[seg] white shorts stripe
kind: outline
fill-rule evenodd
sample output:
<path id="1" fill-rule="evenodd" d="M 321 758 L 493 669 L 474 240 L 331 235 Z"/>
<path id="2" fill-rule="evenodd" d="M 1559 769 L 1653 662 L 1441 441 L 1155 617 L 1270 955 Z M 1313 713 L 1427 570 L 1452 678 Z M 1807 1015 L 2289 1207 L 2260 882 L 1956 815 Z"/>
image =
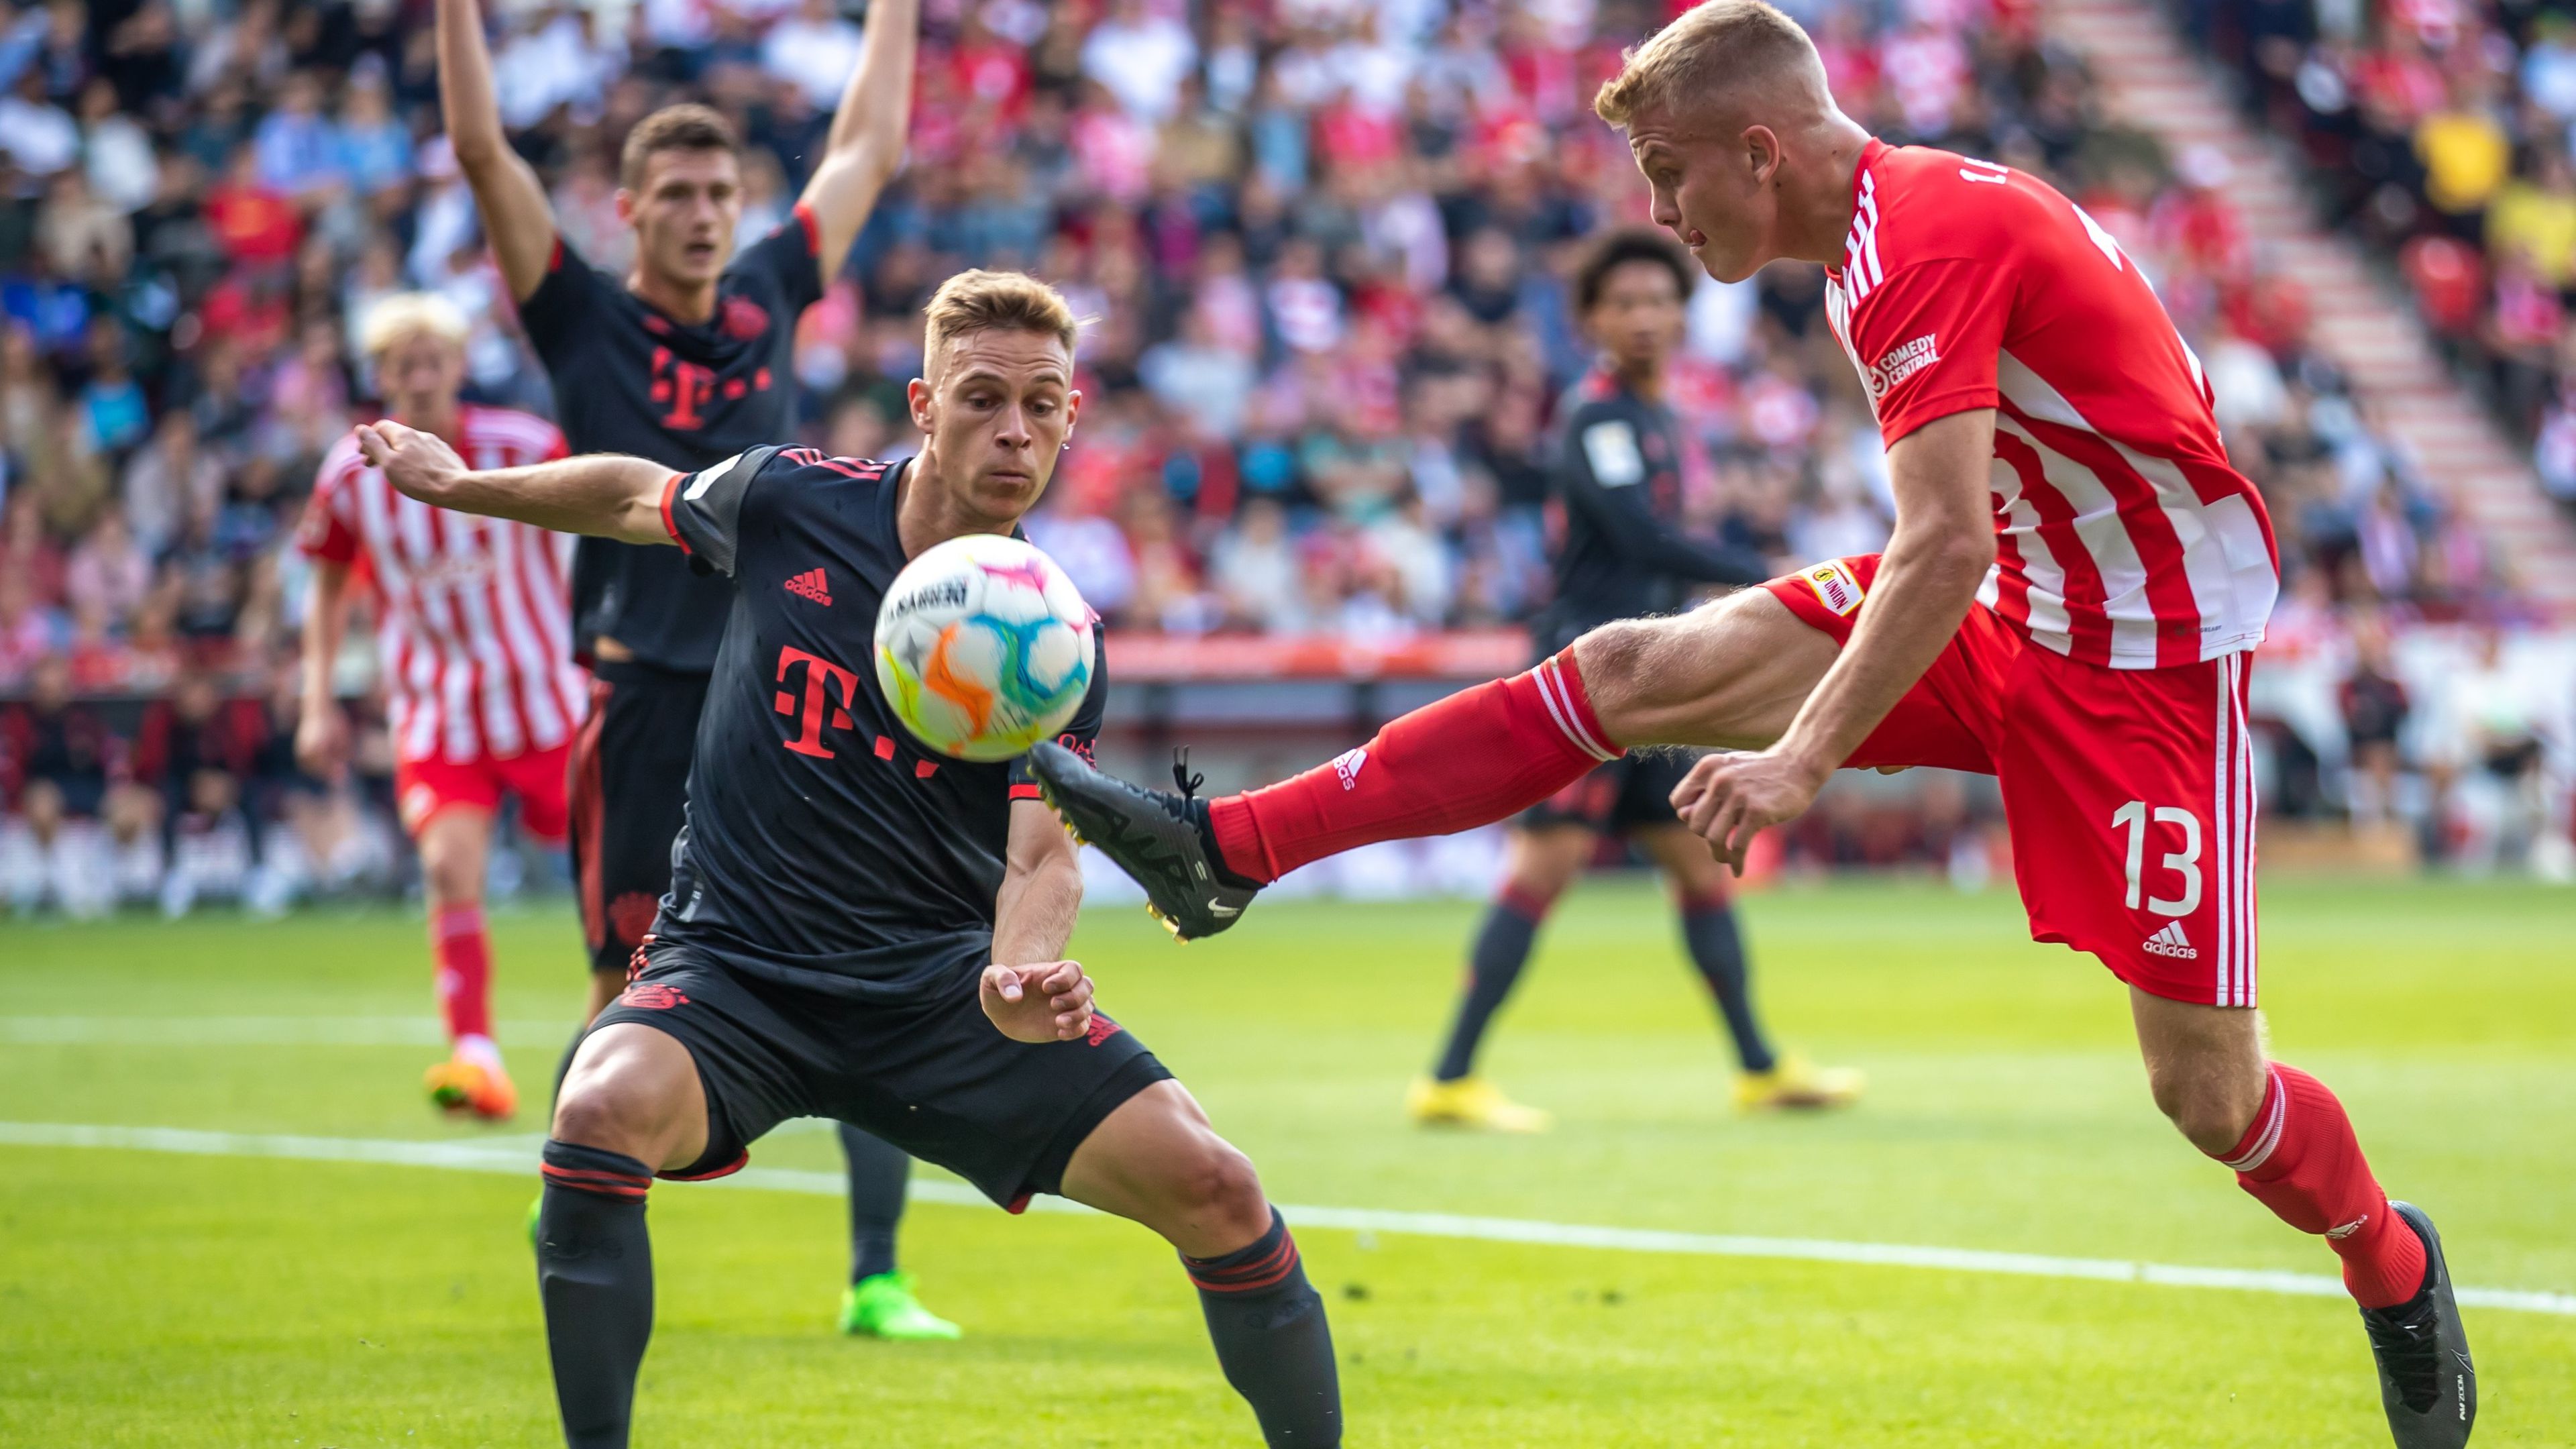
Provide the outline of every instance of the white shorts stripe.
<path id="1" fill-rule="evenodd" d="M 2233 944 L 2230 884 L 2232 877 L 2230 861 L 2232 834 L 2230 827 L 2231 781 L 2229 728 L 2232 716 L 2227 701 L 2230 682 L 2230 660 L 2223 660 L 2213 672 L 2218 699 L 2215 707 L 2211 832 L 2213 854 L 2212 867 L 2216 940 L 2213 952 L 2215 975 L 2214 1002 L 2222 1007 L 2236 1005 L 2229 962 Z"/>
<path id="2" fill-rule="evenodd" d="M 2241 652 L 2230 656 L 2234 675 L 2228 697 L 2235 724 L 2241 794 L 2236 818 L 2237 834 L 2234 845 L 2236 946 L 2241 1004 L 2250 1007 L 2257 1003 L 2258 946 L 2256 896 L 2256 837 L 2259 809 L 2252 742 L 2243 703 L 2243 677 L 2249 657 Z"/>

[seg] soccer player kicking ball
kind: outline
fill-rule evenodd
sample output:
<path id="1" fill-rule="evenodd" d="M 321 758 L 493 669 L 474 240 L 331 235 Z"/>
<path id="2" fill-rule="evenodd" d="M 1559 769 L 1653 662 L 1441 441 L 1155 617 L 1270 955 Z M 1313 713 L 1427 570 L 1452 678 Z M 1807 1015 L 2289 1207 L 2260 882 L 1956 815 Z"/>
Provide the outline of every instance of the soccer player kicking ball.
<path id="1" fill-rule="evenodd" d="M 1022 275 L 966 272 L 944 284 L 929 304 L 925 374 L 908 392 L 923 448 L 909 464 L 882 465 L 765 446 L 688 475 L 634 457 L 588 456 L 529 468 L 471 472 L 437 437 L 393 425 L 359 429 L 359 444 L 403 492 L 424 502 L 640 544 L 667 543 L 732 584 L 733 596 L 692 766 L 672 888 L 628 985 L 579 1044 L 544 1151 L 539 1280 L 563 1421 L 573 1449 L 623 1447 L 653 1309 L 644 1207 L 653 1177 L 718 1177 L 744 1165 L 748 1144 L 791 1115 L 834 1116 L 964 1176 L 1014 1211 L 1036 1193 L 1057 1193 L 1153 1227 L 1180 1251 L 1228 1381 L 1251 1403 L 1270 1445 L 1325 1446 L 1340 1442 L 1338 1379 L 1322 1303 L 1248 1159 L 1216 1135 L 1196 1103 L 1134 1035 L 1095 1011 L 1083 968 L 1061 958 L 1082 892 L 1074 849 L 1016 762 L 976 764 L 927 755 L 910 743 L 878 689 L 870 652 L 881 593 L 913 555 L 965 533 L 1010 533 L 1043 492 L 1075 420 L 1072 314 L 1053 289 Z M 1087 752 L 1107 690 L 1100 663 L 1066 741 Z"/>
<path id="2" fill-rule="evenodd" d="M 1605 621 L 1677 608 L 1694 584 L 1752 584 L 1765 577 L 1758 555 L 1700 543 L 1681 532 L 1682 430 L 1663 399 L 1666 365 L 1680 336 L 1691 274 L 1680 248 L 1659 232 L 1631 228 L 1605 235 L 1582 257 L 1573 282 L 1575 309 L 1601 360 L 1564 400 L 1550 486 L 1565 508 L 1565 535 L 1555 555 L 1555 599 L 1536 630 L 1538 648 L 1549 655 Z M 1668 799 L 1692 763 L 1684 751 L 1662 751 L 1605 762 L 1527 811 L 1509 832 L 1505 881 L 1473 941 L 1468 979 L 1435 1071 L 1409 1089 L 1408 1111 L 1426 1125 L 1534 1132 L 1550 1125 L 1549 1113 L 1513 1102 L 1472 1068 L 1485 1031 L 1526 965 L 1539 926 L 1555 901 L 1591 861 L 1602 834 L 1620 832 L 1651 856 L 1672 884 L 1687 948 L 1723 1018 L 1739 1065 L 1733 1096 L 1740 1109 L 1831 1107 L 1854 1101 L 1863 1086 L 1858 1071 L 1818 1068 L 1772 1049 L 1752 1004 L 1744 948 L 1731 910 L 1728 874 L 1679 822 Z"/>
<path id="3" fill-rule="evenodd" d="M 584 680 L 570 661 L 563 542 L 543 529 L 445 512 L 400 495 L 347 437 L 325 454 L 308 507 L 300 543 L 316 567 L 302 641 L 303 702 L 295 743 L 299 763 L 319 777 L 336 779 L 347 769 L 351 734 L 332 687 L 352 581 L 362 565 L 371 572 L 377 604 L 378 650 L 395 753 L 397 810 L 420 855 L 439 998 L 453 1055 L 426 1074 L 432 1101 L 448 1110 L 500 1121 L 515 1111 L 516 1094 L 491 1035 L 491 953 L 481 904 L 495 811 L 505 795 L 517 798 L 522 828 L 556 846 L 566 835 L 566 760 L 584 708 Z M 362 321 L 362 345 L 395 423 L 442 440 L 483 467 L 519 466 L 564 457 L 564 441 L 552 424 L 528 414 L 459 403 L 468 321 L 452 303 L 427 293 L 381 300 Z"/>
<path id="4" fill-rule="evenodd" d="M 504 134 L 476 0 L 436 0 L 441 108 L 499 268 L 553 386 L 558 414 L 573 451 L 636 454 L 678 470 L 698 469 L 788 434 L 794 418 L 793 339 L 797 317 L 827 288 L 904 153 L 919 0 L 873 0 L 859 58 L 790 222 L 736 256 L 733 243 L 743 204 L 738 141 L 726 119 L 703 105 L 673 105 L 643 118 L 623 140 L 617 210 L 635 234 L 634 264 L 623 279 L 593 269 L 560 237 L 539 179 Z M 594 672 L 588 719 L 575 742 L 572 791 L 573 853 L 592 972 L 586 1022 L 612 999 L 671 879 L 672 843 L 682 823 L 682 790 L 730 599 L 721 579 L 694 576 L 674 553 L 596 537 L 579 542 L 572 576 L 576 655 Z M 840 1310 L 842 1330 L 899 1338 L 955 1338 L 959 1330 L 920 1306 L 894 1255 L 910 1164 L 902 1154 L 843 1124 L 852 1226 L 851 1281 Z"/>
<path id="5" fill-rule="evenodd" d="M 1828 318 L 1864 380 L 1888 444 L 1898 523 L 1884 555 L 1831 561 L 1681 617 L 1607 624 L 1527 673 L 1462 693 L 1391 723 L 1368 744 L 1365 770 L 1320 769 L 1251 794 L 1204 802 L 1139 791 L 1042 745 L 1031 760 L 1050 798 L 1077 829 L 1133 873 L 1182 937 L 1225 929 L 1263 883 L 1306 861 L 1380 839 L 1456 831 L 1534 804 L 1634 745 L 1681 742 L 1751 751 L 1700 760 L 1672 796 L 1688 825 L 1737 867 L 1754 833 L 1804 811 L 1833 767 L 1939 765 L 1998 776 L 2033 936 L 2093 953 L 2126 983 L 2155 1101 L 2186 1136 L 2292 1227 L 2327 1238 L 2368 1329 L 2391 1431 L 2405 1449 L 2464 1444 L 2475 1414 L 2475 1377 L 2437 1237 L 2422 1211 L 2384 1197 L 2332 1092 L 2263 1052 L 2256 1003 L 2255 807 L 2244 702 L 2247 664 L 2277 592 L 2276 554 L 2261 498 L 2226 461 L 2200 369 L 2131 260 L 2065 197 L 2030 176 L 1934 149 L 1886 147 L 1836 108 L 1807 35 L 1762 0 L 1709 0 L 1640 47 L 1595 101 L 1602 118 L 1624 128 L 1662 223 L 1721 281 L 1788 257 L 1828 266 Z"/>

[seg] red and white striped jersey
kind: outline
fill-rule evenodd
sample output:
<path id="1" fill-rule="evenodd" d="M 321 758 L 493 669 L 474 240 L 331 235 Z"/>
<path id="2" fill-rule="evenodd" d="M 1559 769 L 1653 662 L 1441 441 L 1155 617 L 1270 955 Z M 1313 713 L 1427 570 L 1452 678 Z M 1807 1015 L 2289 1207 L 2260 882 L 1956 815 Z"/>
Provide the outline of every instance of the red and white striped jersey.
<path id="1" fill-rule="evenodd" d="M 456 763 L 508 758 L 567 742 L 584 715 L 587 689 L 584 674 L 572 663 L 568 595 L 569 537 L 516 522 L 435 508 L 399 494 L 345 436 L 325 455 L 304 521 L 301 546 L 316 559 L 371 568 L 379 596 L 379 653 L 396 753 L 406 762 L 437 758 Z M 479 469 L 519 466 L 566 456 L 565 440 L 552 424 L 526 413 L 468 405 L 459 409 L 459 436 L 449 440 L 469 465 Z"/>
<path id="2" fill-rule="evenodd" d="M 1892 148 L 1873 139 L 1860 157 L 1844 265 L 1828 270 L 1827 317 L 1860 374 L 1887 443 L 1945 415 L 1991 406 L 1998 412 L 1991 486 L 2000 553 L 1979 598 L 2033 643 L 2086 663 L 2129 670 L 2210 660 L 2257 645 L 2278 592 L 2278 561 L 2268 514 L 2254 486 L 2228 463 L 2202 370 L 2146 281 L 2110 235 L 2061 193 L 2027 174 L 1930 148 Z"/>

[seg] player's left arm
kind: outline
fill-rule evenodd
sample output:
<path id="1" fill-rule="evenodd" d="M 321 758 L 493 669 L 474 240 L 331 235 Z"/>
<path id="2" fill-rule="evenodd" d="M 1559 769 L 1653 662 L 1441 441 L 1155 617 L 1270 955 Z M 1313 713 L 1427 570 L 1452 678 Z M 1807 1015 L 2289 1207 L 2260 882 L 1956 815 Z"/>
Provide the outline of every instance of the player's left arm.
<path id="1" fill-rule="evenodd" d="M 398 491 L 425 503 L 462 512 L 513 519 L 543 528 L 640 544 L 670 544 L 679 541 L 666 520 L 673 470 L 645 459 L 611 454 L 584 455 L 515 468 L 473 470 L 439 437 L 389 421 L 361 425 L 354 431 L 362 454 Z"/>
<path id="2" fill-rule="evenodd" d="M 1948 645 L 1997 553 L 1990 479 L 1995 462 L 1999 358 L 2017 284 L 2012 269 L 1978 258 L 1927 260 L 1887 274 L 1847 323 L 1885 434 L 1896 515 L 1893 531 L 1851 637 L 1777 743 L 1759 753 L 1712 755 L 1696 763 L 1671 798 L 1687 827 L 1708 840 L 1716 857 L 1740 871 L 1754 835 L 1805 811 L 1832 771 L 1848 759 Z"/>
<path id="3" fill-rule="evenodd" d="M 1012 802 L 1004 878 L 997 896 L 992 963 L 985 968 L 979 990 L 980 1004 L 998 1029 L 1017 1040 L 1032 1042 L 1067 1041 L 1085 1036 L 1090 1026 L 1092 986 L 1078 962 L 1060 959 L 1072 932 L 1084 889 L 1074 846 L 1052 812 L 1038 800 L 1024 799 Z"/>
<path id="4" fill-rule="evenodd" d="M 841 97 L 822 154 L 800 197 L 813 223 L 820 285 L 828 287 L 867 220 L 877 197 L 900 168 L 905 154 L 919 24 L 919 0 L 869 0 L 860 60 Z"/>

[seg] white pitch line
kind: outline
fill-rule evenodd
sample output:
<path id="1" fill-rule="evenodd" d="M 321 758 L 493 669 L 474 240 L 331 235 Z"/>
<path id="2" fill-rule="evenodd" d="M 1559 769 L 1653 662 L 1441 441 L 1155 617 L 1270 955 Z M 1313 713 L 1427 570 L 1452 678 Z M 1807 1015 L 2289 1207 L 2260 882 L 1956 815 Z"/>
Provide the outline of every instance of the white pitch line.
<path id="1" fill-rule="evenodd" d="M 1439 1213 L 1280 1204 L 1280 1212 L 1301 1227 L 1599 1250 L 1815 1262 L 2232 1290 L 2283 1295 L 2340 1298 L 2347 1290 L 2331 1276 L 1929 1246 L 1638 1229 Z M 520 1139 L 430 1141 L 233 1133 L 175 1128 L 0 1122 L 0 1144 L 31 1147 L 100 1148 L 211 1156 L 354 1162 L 532 1175 L 537 1155 Z M 2576 1317 L 2576 1293 L 2463 1286 L 2456 1290 L 2459 1303 L 2484 1308 Z M 754 1167 L 717 1182 L 721 1185 L 838 1197 L 846 1190 L 842 1173 Z M 910 1198 L 947 1205 L 991 1206 L 980 1193 L 963 1183 L 914 1177 Z M 1040 1196 L 1029 1205 L 1032 1211 L 1085 1214 L 1095 1211 L 1064 1199 Z"/>
<path id="2" fill-rule="evenodd" d="M 237 1046 L 372 1046 L 445 1045 L 447 1038 L 440 1020 L 428 1015 L 330 1016 L 0 1016 L 0 1043 L 26 1045 Z M 498 1039 L 505 1045 L 560 1048 L 574 1028 L 573 1018 L 557 1021 L 507 1020 L 496 1023 Z"/>

